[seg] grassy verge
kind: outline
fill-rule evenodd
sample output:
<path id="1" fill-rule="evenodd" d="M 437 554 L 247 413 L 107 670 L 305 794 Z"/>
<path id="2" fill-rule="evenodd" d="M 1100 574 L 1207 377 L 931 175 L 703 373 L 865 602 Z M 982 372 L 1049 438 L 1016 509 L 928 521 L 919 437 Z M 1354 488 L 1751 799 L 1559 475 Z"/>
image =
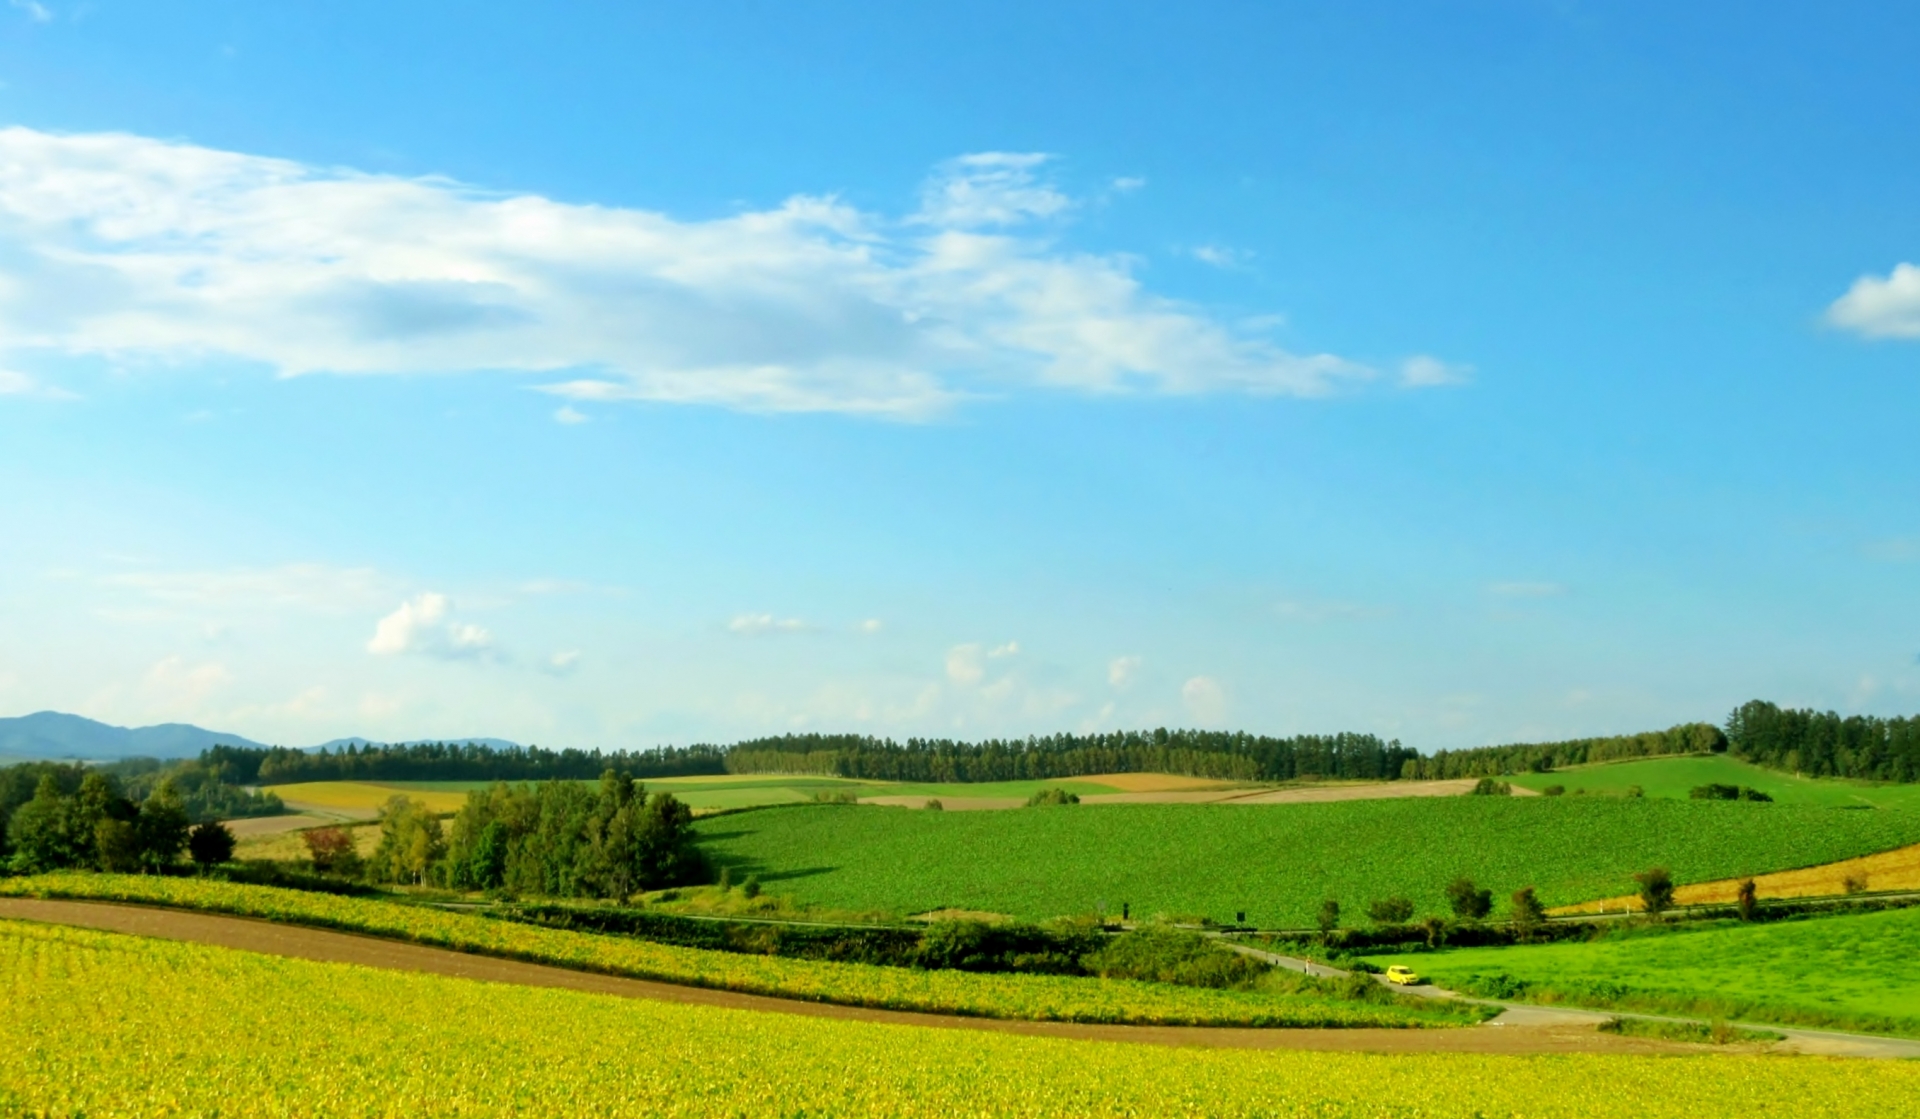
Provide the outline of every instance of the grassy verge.
<path id="1" fill-rule="evenodd" d="M 1729 924 L 1624 929 L 1596 941 L 1372 956 L 1372 964 L 1407 963 L 1441 986 L 1487 997 L 1542 1003 L 1920 1037 L 1920 985 L 1910 980 L 1912 962 L 1920 952 L 1920 909 L 1902 909 L 1754 925 Z"/>
<path id="2" fill-rule="evenodd" d="M 633 939 L 507 923 L 477 916 L 372 900 L 194 879 L 84 874 L 56 874 L 0 881 L 0 894 L 132 902 L 231 914 L 380 935 L 462 951 L 646 979 L 812 1001 L 982 1017 L 1108 1023 L 1282 1027 L 1406 1027 L 1452 1025 L 1468 1021 L 1456 1010 L 1403 999 L 1389 1005 L 1306 992 L 1207 990 L 1119 980 L 915 970 L 826 961 L 777 958 L 663 945 Z"/>
<path id="3" fill-rule="evenodd" d="M 0 921 L 0 1115 L 145 1116 L 577 1116 L 1170 1116 L 1460 1119 L 1495 1116 L 1565 1119 L 1628 1114 L 1654 1119 L 1731 1115 L 1832 1119 L 1907 1112 L 1920 1088 L 1920 1063 L 1794 1060 L 1735 1055 L 1702 1057 L 1417 1055 L 1181 1048 L 1111 1044 L 741 1012 L 309 962 L 148 939 Z"/>

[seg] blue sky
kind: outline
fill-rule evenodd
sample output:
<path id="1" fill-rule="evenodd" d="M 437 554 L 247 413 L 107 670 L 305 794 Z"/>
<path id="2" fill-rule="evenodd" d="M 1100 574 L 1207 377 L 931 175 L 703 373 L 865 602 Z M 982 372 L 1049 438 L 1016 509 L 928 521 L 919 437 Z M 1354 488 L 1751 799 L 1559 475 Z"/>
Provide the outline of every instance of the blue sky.
<path id="1" fill-rule="evenodd" d="M 0 714 L 55 708 L 126 724 L 187 720 L 270 741 L 492 735 L 556 746 L 637 747 L 809 729 L 970 736 L 1162 725 L 1382 733 L 1423 749 L 1642 729 L 1722 714 L 1749 697 L 1885 714 L 1920 711 L 1920 207 L 1919 14 L 1790 4 L 906 5 L 127 4 L 13 0 L 0 31 Z"/>

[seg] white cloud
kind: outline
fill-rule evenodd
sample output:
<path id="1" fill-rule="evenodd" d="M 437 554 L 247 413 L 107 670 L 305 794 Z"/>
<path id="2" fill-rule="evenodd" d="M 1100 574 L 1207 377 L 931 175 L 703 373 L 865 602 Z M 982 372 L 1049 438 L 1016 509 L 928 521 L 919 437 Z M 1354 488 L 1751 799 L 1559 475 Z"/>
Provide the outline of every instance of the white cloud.
<path id="1" fill-rule="evenodd" d="M 1113 178 L 1110 184 L 1112 190 L 1119 193 L 1130 193 L 1142 189 L 1147 185 L 1147 181 L 1144 177 L 1134 176 L 1122 176 Z"/>
<path id="2" fill-rule="evenodd" d="M 552 675 L 570 675 L 578 666 L 581 655 L 580 651 L 576 650 L 557 651 L 549 657 L 542 668 Z"/>
<path id="3" fill-rule="evenodd" d="M 1218 681 L 1206 676 L 1196 676 L 1187 680 L 1182 687 L 1181 696 L 1188 713 L 1197 724 L 1204 726 L 1217 726 L 1225 721 L 1226 707 L 1226 692 Z"/>
<path id="4" fill-rule="evenodd" d="M 55 387 L 43 385 L 34 378 L 16 371 L 0 368 L 0 396 L 37 397 L 47 399 L 78 399 L 74 394 Z"/>
<path id="5" fill-rule="evenodd" d="M 553 417 L 556 422 L 567 425 L 572 425 L 586 423 L 590 419 L 587 415 L 570 406 L 563 406 L 554 412 Z"/>
<path id="6" fill-rule="evenodd" d="M 862 633 L 871 634 L 875 634 L 880 632 L 884 628 L 882 620 L 877 618 L 870 618 L 860 622 L 858 628 Z"/>
<path id="7" fill-rule="evenodd" d="M 1141 657 L 1131 655 L 1114 658 L 1109 664 L 1107 674 L 1109 683 L 1112 688 L 1119 689 L 1127 687 L 1135 678 L 1143 662 Z"/>
<path id="8" fill-rule="evenodd" d="M 50 22 L 53 18 L 53 13 L 45 6 L 35 0 L 9 0 L 10 6 L 25 13 L 30 20 L 41 23 Z"/>
<path id="9" fill-rule="evenodd" d="M 1020 651 L 1020 647 L 1017 641 L 1009 641 L 988 651 L 987 656 L 991 658 L 1000 658 L 1018 655 Z"/>
<path id="10" fill-rule="evenodd" d="M 1213 267 L 1230 270 L 1244 267 L 1252 257 L 1253 253 L 1213 244 L 1207 244 L 1192 248 L 1189 253 L 1196 259 Z"/>
<path id="11" fill-rule="evenodd" d="M 976 685 L 983 679 L 985 671 L 982 654 L 982 648 L 977 642 L 955 646 L 948 651 L 945 662 L 946 673 L 951 681 L 964 685 Z"/>
<path id="12" fill-rule="evenodd" d="M 682 221 L 652 212 L 491 193 L 442 179 L 369 175 L 122 134 L 57 135 L 19 127 L 0 129 L 0 356 L 99 355 L 125 362 L 223 357 L 260 363 L 281 374 L 512 371 L 542 379 L 538 387 L 573 401 L 669 401 L 763 411 L 826 411 L 903 419 L 928 417 L 966 399 L 1037 388 L 1094 393 L 1321 395 L 1374 372 L 1340 356 L 1295 354 L 1276 344 L 1266 322 L 1230 322 L 1145 289 L 1126 256 L 1074 253 L 1024 226 L 1065 213 L 1073 200 L 1039 178 L 1043 157 L 999 152 L 967 156 L 943 165 L 927 185 L 919 212 L 902 221 L 858 210 L 831 197 L 795 196 L 779 206 L 706 221 Z"/>
<path id="13" fill-rule="evenodd" d="M 1429 355 L 1416 355 L 1407 359 L 1401 364 L 1399 384 L 1405 388 L 1421 388 L 1455 386 L 1470 383 L 1473 367 L 1469 365 L 1447 363 Z"/>
<path id="14" fill-rule="evenodd" d="M 1554 582 L 1520 582 L 1499 582 L 1491 584 L 1487 587 L 1487 592 L 1495 596 L 1509 598 L 1543 598 L 1564 596 L 1567 592 L 1566 585 Z"/>
<path id="15" fill-rule="evenodd" d="M 1828 308 L 1827 320 L 1830 324 L 1873 338 L 1920 338 L 1920 266 L 1902 262 L 1884 279 L 1872 276 L 1861 276 L 1846 293 Z"/>
<path id="16" fill-rule="evenodd" d="M 771 614 L 763 613 L 738 614 L 728 624 L 727 629 L 735 634 L 748 635 L 807 631 L 810 627 L 803 620 L 795 618 L 780 619 Z"/>
<path id="17" fill-rule="evenodd" d="M 966 155 L 943 164 L 923 186 L 920 210 L 914 221 L 944 228 L 965 228 L 1012 225 L 1032 219 L 1054 216 L 1072 207 L 1072 200 L 1049 184 L 1042 182 L 1035 171 L 1050 158 L 1044 154 L 991 152 Z"/>
<path id="18" fill-rule="evenodd" d="M 377 655 L 419 654 L 444 659 L 464 659 L 484 656 L 492 652 L 493 638 L 484 628 L 449 618 L 452 603 L 445 595 L 428 591 L 416 596 L 379 621 L 374 634 L 366 646 L 368 652 Z"/>

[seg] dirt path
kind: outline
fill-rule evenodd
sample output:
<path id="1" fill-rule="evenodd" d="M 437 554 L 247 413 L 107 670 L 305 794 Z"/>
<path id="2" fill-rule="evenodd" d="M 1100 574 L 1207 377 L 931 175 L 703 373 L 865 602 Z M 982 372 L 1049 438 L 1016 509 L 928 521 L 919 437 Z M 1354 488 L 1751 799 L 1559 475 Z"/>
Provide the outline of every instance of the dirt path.
<path id="1" fill-rule="evenodd" d="M 1270 1029 L 1128 1026 L 996 1020 L 837 1006 L 616 977 L 475 955 L 354 934 L 227 916 L 106 903 L 0 898 L 0 919 L 29 920 L 196 943 L 294 958 L 618 996 L 744 1010 L 947 1029 L 967 1029 L 1024 1035 L 1209 1048 L 1278 1049 L 1395 1053 L 1460 1052 L 1513 1054 L 1590 1052 L 1647 1054 L 1702 1051 L 1703 1047 L 1600 1034 L 1584 1023 L 1419 1029 Z"/>

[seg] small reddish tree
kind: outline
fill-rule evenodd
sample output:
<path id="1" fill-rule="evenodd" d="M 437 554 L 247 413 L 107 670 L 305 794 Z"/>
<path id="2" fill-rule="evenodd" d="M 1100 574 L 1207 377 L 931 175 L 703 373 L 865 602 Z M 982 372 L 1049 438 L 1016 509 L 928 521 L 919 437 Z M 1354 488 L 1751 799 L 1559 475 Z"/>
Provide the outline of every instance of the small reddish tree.
<path id="1" fill-rule="evenodd" d="M 303 831 L 302 838 L 311 856 L 316 870 L 326 874 L 337 870 L 346 871 L 355 858 L 355 850 L 351 835 L 343 829 L 336 827 L 326 827 Z"/>

